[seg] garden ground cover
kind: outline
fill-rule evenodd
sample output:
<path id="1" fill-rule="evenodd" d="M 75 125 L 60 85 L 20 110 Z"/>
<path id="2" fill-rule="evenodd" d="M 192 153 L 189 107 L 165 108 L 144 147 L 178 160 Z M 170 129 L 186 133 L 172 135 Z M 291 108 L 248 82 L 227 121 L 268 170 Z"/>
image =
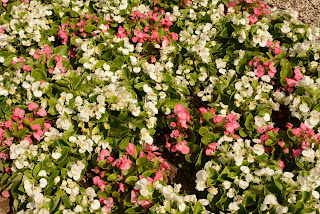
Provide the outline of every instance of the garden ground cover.
<path id="1" fill-rule="evenodd" d="M 265 4 L 257 0 L 222 1 L 218 0 L 172 0 L 125 0 L 111 1 L 105 0 L 75 1 L 71 0 L 15 1 L 2 0 L 0 26 L 0 188 L 2 197 L 10 199 L 10 208 L 13 213 L 65 214 L 78 213 L 256 213 L 303 213 L 318 214 L 320 209 L 320 166 L 319 133 L 320 111 L 319 44 L 320 28 L 302 23 L 298 18 L 298 13 L 291 10 L 272 10 Z"/>

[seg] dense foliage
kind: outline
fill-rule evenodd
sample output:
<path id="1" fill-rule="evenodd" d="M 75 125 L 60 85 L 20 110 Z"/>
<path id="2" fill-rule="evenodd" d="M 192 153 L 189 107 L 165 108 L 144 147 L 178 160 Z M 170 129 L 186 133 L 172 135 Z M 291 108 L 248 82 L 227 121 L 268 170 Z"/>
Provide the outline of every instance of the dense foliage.
<path id="1" fill-rule="evenodd" d="M 80 213 L 247 213 L 299 213 L 320 214 L 320 151 L 319 147 L 320 97 L 320 29 L 300 23 L 296 12 L 272 10 L 258 0 L 240 0 L 228 2 L 224 0 L 33 0 L 1 0 L 0 20 L 0 191 L 3 197 L 10 197 L 13 212 L 42 214 L 53 213 L 63 214 Z"/>

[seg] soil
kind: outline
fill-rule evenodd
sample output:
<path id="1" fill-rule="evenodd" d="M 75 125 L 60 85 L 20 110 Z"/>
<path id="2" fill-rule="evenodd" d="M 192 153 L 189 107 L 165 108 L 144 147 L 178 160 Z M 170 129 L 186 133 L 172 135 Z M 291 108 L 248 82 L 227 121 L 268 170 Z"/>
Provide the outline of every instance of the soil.
<path id="1" fill-rule="evenodd" d="M 267 4 L 272 7 L 276 7 L 281 10 L 288 9 L 293 9 L 299 12 L 299 19 L 306 23 L 307 23 L 314 26 L 320 26 L 320 16 L 318 15 L 320 10 L 320 0 L 261 0 L 262 2 Z"/>
<path id="2" fill-rule="evenodd" d="M 6 214 L 10 212 L 10 205 L 9 207 L 10 200 L 9 198 L 5 198 L 1 196 L 0 197 L 0 214 Z"/>

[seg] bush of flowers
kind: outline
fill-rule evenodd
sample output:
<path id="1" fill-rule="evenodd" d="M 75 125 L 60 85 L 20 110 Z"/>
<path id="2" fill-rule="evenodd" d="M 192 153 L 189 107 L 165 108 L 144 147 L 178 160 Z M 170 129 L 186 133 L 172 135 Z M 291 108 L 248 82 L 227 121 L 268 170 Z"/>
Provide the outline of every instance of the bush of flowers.
<path id="1" fill-rule="evenodd" d="M 320 214 L 320 151 L 319 147 L 320 97 L 320 28 L 303 24 L 298 18 L 297 12 L 289 10 L 281 11 L 270 8 L 258 0 L 114 0 L 92 0 L 88 1 L 70 0 L 0 0 L 0 190 L 2 197 L 9 198 L 12 212 L 21 214 L 121 213 L 193 213 L 197 214 L 214 213 L 299 213 Z"/>

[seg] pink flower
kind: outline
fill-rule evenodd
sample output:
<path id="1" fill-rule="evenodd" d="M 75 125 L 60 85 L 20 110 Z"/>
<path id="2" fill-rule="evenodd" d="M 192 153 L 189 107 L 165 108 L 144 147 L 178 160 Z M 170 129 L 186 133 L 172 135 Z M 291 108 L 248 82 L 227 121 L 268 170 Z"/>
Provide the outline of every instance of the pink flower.
<path id="1" fill-rule="evenodd" d="M 51 124 L 49 123 L 44 123 L 44 128 L 46 129 L 50 129 L 51 128 Z"/>
<path id="2" fill-rule="evenodd" d="M 121 170 L 126 170 L 130 169 L 132 161 L 130 159 L 129 160 L 125 154 L 124 156 L 116 160 L 112 163 L 112 166 L 116 166 L 115 165 Z"/>
<path id="3" fill-rule="evenodd" d="M 214 142 L 215 143 L 211 143 L 207 145 L 206 154 L 208 156 L 209 156 L 213 153 L 215 152 L 216 148 L 216 143 Z"/>
<path id="4" fill-rule="evenodd" d="M 216 115 L 213 119 L 213 120 L 215 123 L 219 123 L 223 122 L 223 120 L 222 116 L 218 115 Z"/>
<path id="5" fill-rule="evenodd" d="M 292 153 L 293 157 L 299 157 L 297 156 L 301 155 L 302 151 L 302 149 L 292 149 Z"/>
<path id="6" fill-rule="evenodd" d="M 136 150 L 135 152 L 135 148 L 134 144 L 130 143 L 129 143 L 126 149 L 126 154 L 132 155 L 136 153 L 138 152 Z"/>
<path id="7" fill-rule="evenodd" d="M 153 180 L 155 180 L 153 181 L 159 180 L 163 181 L 163 176 L 162 172 L 158 171 L 155 173 L 155 176 Z"/>
<path id="8" fill-rule="evenodd" d="M 0 0 L 3 2 L 3 6 L 7 6 L 7 4 L 8 0 Z"/>
<path id="9" fill-rule="evenodd" d="M 258 16 L 260 16 L 260 8 L 254 8 L 254 13 Z"/>
<path id="10" fill-rule="evenodd" d="M 42 117 L 46 117 L 47 115 L 47 114 L 44 108 L 42 107 L 41 106 L 37 112 L 37 115 Z"/>
<path id="11" fill-rule="evenodd" d="M 301 128 L 294 128 L 296 129 L 292 129 L 292 134 L 296 136 L 300 135 L 302 131 Z"/>
<path id="12" fill-rule="evenodd" d="M 301 72 L 299 67 L 296 67 L 294 71 L 295 75 L 294 76 L 294 80 L 298 81 L 302 79 L 303 78 L 303 74 Z"/>
<path id="13" fill-rule="evenodd" d="M 126 30 L 122 27 L 120 26 L 118 29 L 118 31 L 116 35 L 117 37 L 121 38 L 125 38 L 127 35 Z"/>
<path id="14" fill-rule="evenodd" d="M 178 40 L 178 34 L 176 33 L 170 33 L 171 36 L 174 41 Z"/>
<path id="15" fill-rule="evenodd" d="M 95 176 L 93 179 L 93 183 L 97 186 L 103 191 L 105 190 L 106 186 L 104 182 L 99 176 Z"/>
<path id="16" fill-rule="evenodd" d="M 98 160 L 99 162 L 103 160 L 110 155 L 110 152 L 107 150 L 102 150 L 100 153 L 99 158 L 98 156 Z"/>
<path id="17" fill-rule="evenodd" d="M 150 209 L 148 208 L 152 207 L 152 202 L 149 200 L 141 200 L 143 201 L 138 201 L 139 205 L 140 203 L 141 205 L 144 209 Z"/>
<path id="18" fill-rule="evenodd" d="M 132 189 L 131 192 L 131 203 L 134 203 L 138 201 L 139 193 L 138 195 L 139 191 L 140 190 Z"/>
<path id="19" fill-rule="evenodd" d="M 310 145 L 309 141 L 303 141 L 301 144 L 301 148 L 303 149 L 307 149 Z"/>
<path id="20" fill-rule="evenodd" d="M 177 115 L 180 111 L 184 109 L 183 105 L 181 104 L 177 104 L 174 108 L 174 113 Z"/>
<path id="21" fill-rule="evenodd" d="M 256 15 L 252 15 L 248 17 L 249 19 L 249 24 L 251 25 L 255 24 L 258 20 L 257 16 Z"/>
<path id="22" fill-rule="evenodd" d="M 202 107 L 200 108 L 199 109 L 199 113 L 204 113 L 209 111 L 206 109 L 207 108 Z"/>
<path id="23" fill-rule="evenodd" d="M 281 53 L 282 49 L 280 46 L 280 41 L 279 41 L 277 42 L 276 42 L 274 50 L 275 55 L 277 55 Z"/>
<path id="24" fill-rule="evenodd" d="M 125 188 L 125 185 L 124 184 L 120 182 L 119 185 L 119 191 L 124 192 Z"/>
<path id="25" fill-rule="evenodd" d="M 8 190 L 6 190 L 2 192 L 2 196 L 6 198 L 9 198 L 10 196 L 10 194 Z"/>
<path id="26" fill-rule="evenodd" d="M 13 117 L 23 118 L 25 114 L 25 111 L 21 109 L 18 107 L 16 107 L 13 112 Z"/>
<path id="27" fill-rule="evenodd" d="M 52 50 L 50 46 L 45 45 L 41 52 L 41 54 L 46 55 L 50 55 L 52 52 Z"/>
<path id="28" fill-rule="evenodd" d="M 68 35 L 65 30 L 63 27 L 62 29 L 59 25 L 59 29 L 60 29 L 58 33 L 58 36 L 62 38 L 62 44 L 66 45 L 65 44 L 67 43 L 68 39 Z"/>
<path id="29" fill-rule="evenodd" d="M 296 82 L 298 82 L 292 79 L 286 78 L 284 79 L 288 82 L 287 83 L 288 86 L 293 88 L 296 87 Z"/>
<path id="30" fill-rule="evenodd" d="M 279 167 L 283 169 L 285 168 L 285 164 L 284 161 L 280 160 L 278 160 L 279 164 Z"/>
<path id="31" fill-rule="evenodd" d="M 187 128 L 188 128 L 187 124 L 185 123 L 191 120 L 191 117 L 188 110 L 184 108 L 182 109 L 177 113 L 178 119 L 177 121 L 179 125 L 180 124 L 182 127 Z"/>
<path id="32" fill-rule="evenodd" d="M 286 148 L 282 151 L 287 154 L 289 153 L 289 149 L 287 148 Z"/>
<path id="33" fill-rule="evenodd" d="M 176 127 L 176 123 L 175 122 L 171 122 L 170 125 L 172 127 Z"/>
<path id="34" fill-rule="evenodd" d="M 7 138 L 7 139 L 3 141 L 4 144 L 8 146 L 11 146 L 12 144 L 13 137 L 9 137 L 11 138 Z"/>
<path id="35" fill-rule="evenodd" d="M 28 65 L 23 65 L 22 68 L 24 72 L 27 72 L 32 70 L 31 67 L 27 66 Z"/>
<path id="36" fill-rule="evenodd" d="M 269 69 L 268 74 L 272 79 L 277 71 L 273 64 L 274 64 L 272 60 L 269 65 L 269 66 L 270 71 Z"/>
<path id="37" fill-rule="evenodd" d="M 246 0 L 247 3 L 252 3 L 256 0 Z"/>
<path id="38" fill-rule="evenodd" d="M 260 78 L 264 75 L 264 67 L 262 65 L 258 65 L 256 69 L 254 71 L 257 77 Z"/>
<path id="39" fill-rule="evenodd" d="M 40 141 L 44 133 L 42 132 L 44 131 L 38 130 L 34 133 L 33 132 L 33 137 L 39 141 Z"/>
<path id="40" fill-rule="evenodd" d="M 190 148 L 187 146 L 186 145 L 187 141 L 185 140 L 183 140 L 177 143 L 177 144 L 173 146 L 171 150 L 173 151 L 171 152 L 175 152 L 178 151 L 182 153 L 183 154 L 188 154 L 190 152 Z"/>
<path id="41" fill-rule="evenodd" d="M 6 172 L 10 174 L 11 172 L 11 168 L 10 167 L 6 167 L 5 170 Z"/>
<path id="42" fill-rule="evenodd" d="M 285 142 L 281 141 L 279 141 L 278 144 L 281 148 L 284 148 L 285 146 Z"/>
<path id="43" fill-rule="evenodd" d="M 301 129 L 305 131 L 305 130 L 309 129 L 308 126 L 307 126 L 303 123 L 301 123 L 300 126 Z"/>
<path id="44" fill-rule="evenodd" d="M 173 130 L 170 135 L 170 137 L 174 138 L 173 137 L 176 139 L 180 136 L 180 134 L 179 130 Z"/>
<path id="45" fill-rule="evenodd" d="M 114 205 L 113 202 L 113 198 L 111 197 L 110 197 L 106 200 L 105 204 L 107 205 L 101 208 L 107 213 L 111 213 L 111 209 Z"/>
<path id="46" fill-rule="evenodd" d="M 36 103 L 32 102 L 30 104 L 29 102 L 28 109 L 30 111 L 32 111 L 36 109 L 37 107 L 38 109 L 38 105 Z"/>
<path id="47" fill-rule="evenodd" d="M 8 160 L 9 158 L 9 157 L 6 153 L 2 152 L 0 152 L 0 159 Z"/>
<path id="48" fill-rule="evenodd" d="M 292 128 L 293 126 L 293 124 L 289 123 L 287 123 L 286 126 L 288 128 Z"/>
<path id="49" fill-rule="evenodd" d="M 275 44 L 271 41 L 268 41 L 265 46 L 268 47 L 270 47 L 274 45 Z"/>
<path id="50" fill-rule="evenodd" d="M 13 122 L 9 120 L 5 122 L 5 127 L 11 129 L 11 128 L 13 124 Z"/>
<path id="51" fill-rule="evenodd" d="M 41 125 L 39 124 L 33 124 L 32 126 L 31 124 L 31 129 L 35 131 L 40 130 L 41 130 Z"/>

